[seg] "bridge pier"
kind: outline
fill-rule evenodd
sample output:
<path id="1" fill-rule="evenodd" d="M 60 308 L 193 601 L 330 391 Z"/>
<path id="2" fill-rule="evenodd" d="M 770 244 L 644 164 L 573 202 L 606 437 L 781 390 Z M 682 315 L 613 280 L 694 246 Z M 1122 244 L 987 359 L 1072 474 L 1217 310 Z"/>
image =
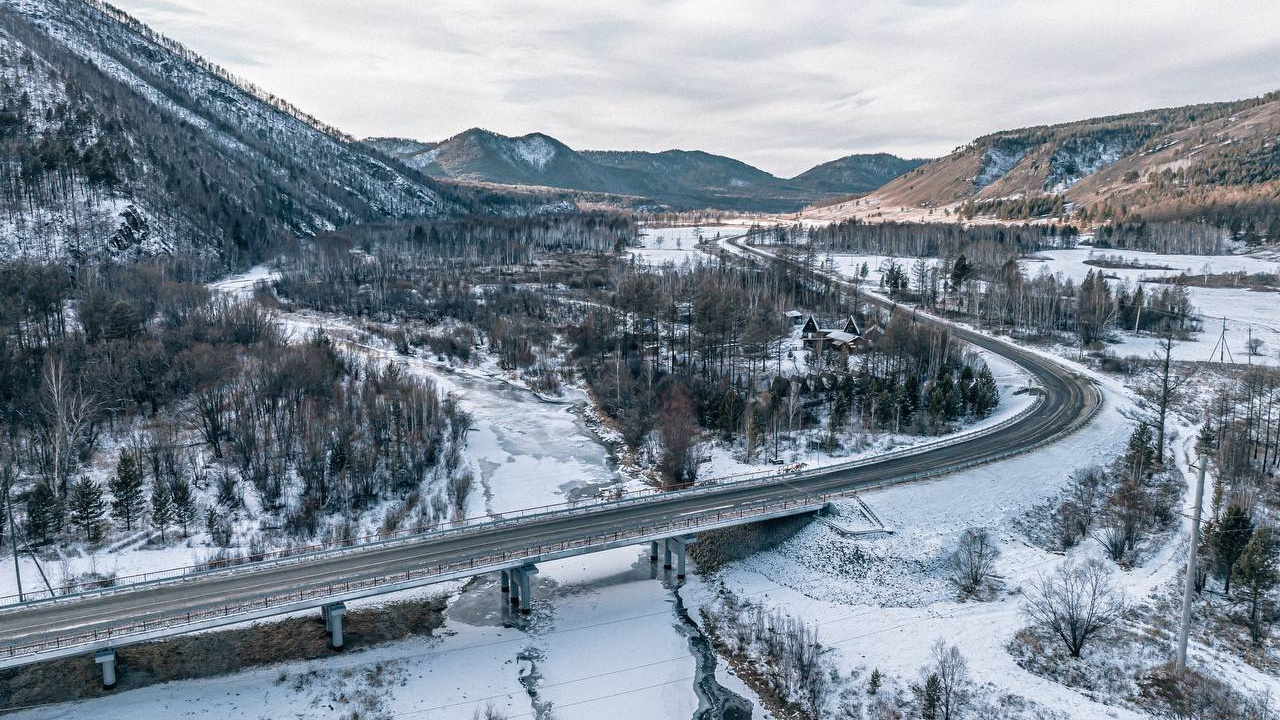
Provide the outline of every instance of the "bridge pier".
<path id="1" fill-rule="evenodd" d="M 322 606 L 321 611 L 326 627 L 326 631 L 330 634 L 329 647 L 334 650 L 339 651 L 344 650 L 344 642 L 342 624 L 342 617 L 346 610 L 345 603 L 339 602 Z"/>
<path id="2" fill-rule="evenodd" d="M 114 648 L 105 648 L 95 652 L 95 662 L 102 666 L 102 672 L 103 678 L 102 685 L 104 690 L 111 690 L 117 685 L 116 664 L 116 652 Z"/>
<path id="3" fill-rule="evenodd" d="M 500 588 L 502 594 L 507 595 L 511 592 L 510 578 L 510 574 L 508 570 L 502 570 L 500 573 Z"/>
<path id="4" fill-rule="evenodd" d="M 669 571 L 673 569 L 673 558 L 678 581 L 685 579 L 687 566 L 687 546 L 696 541 L 696 537 L 690 535 L 664 539 L 662 543 L 664 560 L 663 569 Z M 656 563 L 656 551 L 657 541 L 651 543 L 650 556 L 651 562 Z"/>
<path id="5" fill-rule="evenodd" d="M 650 545 L 649 562 L 652 564 L 656 564 L 658 559 L 658 541 L 651 541 Z"/>
<path id="6" fill-rule="evenodd" d="M 521 567 L 513 568 L 508 571 L 503 571 L 505 577 L 509 578 L 510 603 L 513 607 L 518 605 L 520 614 L 527 615 L 531 613 L 531 577 L 539 572 L 537 567 L 531 563 Z"/>

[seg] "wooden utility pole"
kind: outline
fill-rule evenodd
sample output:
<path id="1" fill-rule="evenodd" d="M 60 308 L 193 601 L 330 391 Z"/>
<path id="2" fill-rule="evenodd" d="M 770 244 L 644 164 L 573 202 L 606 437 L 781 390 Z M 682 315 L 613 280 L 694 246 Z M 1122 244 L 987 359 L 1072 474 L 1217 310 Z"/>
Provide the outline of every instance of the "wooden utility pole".
<path id="1" fill-rule="evenodd" d="M 1208 460 L 1208 452 L 1202 448 L 1200 454 L 1195 495 L 1195 500 L 1183 598 L 1181 624 L 1179 634 L 1176 661 L 1176 671 L 1179 678 L 1185 673 L 1192 600 L 1197 572 L 1198 551 L 1205 477 Z"/>

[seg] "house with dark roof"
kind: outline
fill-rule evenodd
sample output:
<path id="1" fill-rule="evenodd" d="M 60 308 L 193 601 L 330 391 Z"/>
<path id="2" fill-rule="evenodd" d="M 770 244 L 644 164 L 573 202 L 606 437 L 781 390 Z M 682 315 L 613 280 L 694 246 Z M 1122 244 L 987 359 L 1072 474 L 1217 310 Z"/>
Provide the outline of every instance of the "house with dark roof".
<path id="1" fill-rule="evenodd" d="M 817 353 L 828 349 L 840 352 L 848 352 L 852 350 L 861 342 L 862 332 L 856 320 L 851 316 L 847 318 L 840 328 L 824 328 L 820 326 L 815 318 L 811 315 L 805 321 L 802 327 L 801 334 L 802 346 Z"/>

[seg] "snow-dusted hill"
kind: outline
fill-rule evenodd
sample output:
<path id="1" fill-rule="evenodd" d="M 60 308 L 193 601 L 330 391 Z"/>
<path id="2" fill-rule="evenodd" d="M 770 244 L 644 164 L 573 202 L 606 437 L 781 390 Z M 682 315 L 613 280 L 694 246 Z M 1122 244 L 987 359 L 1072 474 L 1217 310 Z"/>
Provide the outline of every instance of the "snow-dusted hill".
<path id="1" fill-rule="evenodd" d="M 225 254 L 233 263 L 283 233 L 308 234 L 352 221 L 441 214 L 450 208 L 449 192 L 422 175 L 387 160 L 285 102 L 233 76 L 108 5 L 91 0 L 0 0 L 0 145 L 4 145 L 0 206 L 0 254 L 11 257 L 126 256 L 190 250 Z"/>
<path id="2" fill-rule="evenodd" d="M 542 132 L 511 138 L 483 129 L 471 129 L 436 144 L 401 138 L 368 138 L 365 143 L 412 167 L 438 177 L 514 185 L 533 185 L 632 196 L 641 204 L 661 203 L 680 208 L 715 208 L 757 211 L 793 211 L 817 200 L 869 191 L 923 162 L 906 160 L 885 154 L 851 156 L 826 163 L 792 179 L 781 178 L 732 158 L 695 150 L 668 150 L 661 152 L 575 150 Z"/>

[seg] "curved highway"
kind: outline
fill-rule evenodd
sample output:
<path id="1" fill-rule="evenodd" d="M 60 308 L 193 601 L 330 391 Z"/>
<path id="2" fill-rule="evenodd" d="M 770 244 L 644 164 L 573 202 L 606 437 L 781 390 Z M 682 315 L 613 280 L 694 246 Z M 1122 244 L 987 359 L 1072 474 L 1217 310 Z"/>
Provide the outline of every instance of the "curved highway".
<path id="1" fill-rule="evenodd" d="M 778 475 L 763 481 L 733 483 L 662 494 L 643 500 L 611 502 L 390 542 L 318 553 L 303 559 L 211 572 L 174 580 L 36 602 L 0 609 L 0 668 L 78 652 L 321 605 L 330 600 L 365 596 L 397 589 L 397 576 L 418 585 L 564 556 L 791 513 L 820 506 L 834 495 L 878 485 L 938 475 L 1034 449 L 1082 427 L 1100 406 L 1101 396 L 1087 379 L 1037 354 L 962 327 L 948 326 L 955 337 L 1011 360 L 1035 377 L 1043 396 L 1030 411 L 1000 428 L 950 443 L 839 468 Z M 138 633 L 139 623 L 167 626 L 163 633 Z M 362 594 L 352 593 L 352 585 L 373 587 Z M 756 249 L 737 245 L 738 252 L 759 253 Z M 940 322 L 920 315 L 920 322 Z M 200 625 L 193 618 L 212 618 Z M 868 302 L 886 303 L 870 296 Z"/>

